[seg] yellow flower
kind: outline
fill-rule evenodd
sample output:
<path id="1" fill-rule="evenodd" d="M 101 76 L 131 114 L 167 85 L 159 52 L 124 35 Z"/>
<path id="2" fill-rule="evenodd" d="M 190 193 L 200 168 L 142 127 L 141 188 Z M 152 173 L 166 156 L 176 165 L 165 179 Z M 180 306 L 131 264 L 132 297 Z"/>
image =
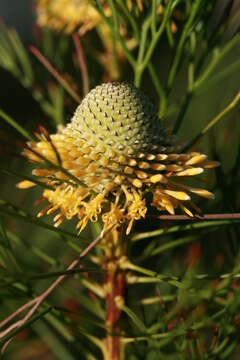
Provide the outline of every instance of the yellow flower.
<path id="1" fill-rule="evenodd" d="M 36 8 L 37 12 L 37 21 L 40 26 L 46 26 L 58 31 L 63 30 L 69 33 L 73 32 L 75 30 L 79 30 L 79 34 L 84 35 L 88 31 L 100 24 L 103 24 L 104 22 L 101 16 L 91 3 L 89 0 L 37 0 L 37 4 Z M 130 10 L 136 10 L 143 11 L 143 7 L 142 0 L 136 0 L 136 4 L 133 0 L 127 0 L 127 5 Z M 107 17 L 111 16 L 111 10 L 107 0 L 101 0 L 99 1 L 104 13 Z"/>
<path id="2" fill-rule="evenodd" d="M 83 230 L 89 221 L 102 220 L 105 230 L 114 224 L 127 223 L 127 233 L 130 233 L 134 221 L 145 217 L 147 210 L 145 199 L 146 192 L 151 192 L 153 196 L 152 205 L 171 214 L 179 207 L 188 215 L 192 216 L 191 208 L 196 209 L 191 199 L 191 193 L 210 199 L 213 198 L 213 194 L 204 189 L 194 187 L 184 184 L 184 179 L 203 173 L 206 168 L 216 167 L 216 163 L 208 161 L 206 155 L 196 152 L 181 153 L 179 145 L 175 143 L 173 139 L 163 128 L 157 115 L 157 111 L 148 98 L 131 85 L 124 83 L 107 83 L 96 87 L 84 99 L 77 109 L 70 123 L 65 127 L 59 128 L 58 132 L 48 137 L 44 135 L 39 135 L 39 141 L 29 143 L 24 152 L 25 156 L 36 164 L 37 168 L 32 173 L 38 177 L 49 186 L 43 192 L 43 198 L 50 202 L 46 208 L 40 211 L 39 216 L 59 212 L 54 218 L 55 226 L 59 226 L 64 219 L 78 218 L 77 229 Z M 18 187 L 23 188 L 31 187 L 32 183 L 21 182 Z"/>
<path id="3" fill-rule="evenodd" d="M 89 0 L 37 0 L 37 8 L 38 24 L 41 26 L 47 26 L 54 29 L 58 31 L 64 29 L 68 33 L 72 33 L 75 29 L 79 29 L 79 33 L 82 35 L 89 30 L 95 27 L 98 23 L 102 21 L 101 17 L 94 7 L 90 5 Z M 104 1 L 100 1 L 104 7 L 105 15 L 109 16 L 110 12 L 109 7 L 106 6 Z"/>

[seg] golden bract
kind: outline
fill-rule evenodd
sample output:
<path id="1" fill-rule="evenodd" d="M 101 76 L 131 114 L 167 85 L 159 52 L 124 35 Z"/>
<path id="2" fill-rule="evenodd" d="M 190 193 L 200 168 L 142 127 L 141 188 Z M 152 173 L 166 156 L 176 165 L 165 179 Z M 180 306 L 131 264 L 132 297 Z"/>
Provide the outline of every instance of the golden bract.
<path id="1" fill-rule="evenodd" d="M 200 174 L 207 168 L 214 167 L 217 163 L 206 161 L 206 155 L 197 152 L 181 153 L 179 147 L 162 127 L 155 108 L 146 96 L 133 86 L 125 83 L 107 83 L 98 86 L 89 93 L 78 107 L 70 123 L 65 127 L 60 128 L 57 133 L 48 138 L 42 134 L 39 138 L 40 142 L 31 142 L 25 152 L 25 156 L 40 166 L 32 171 L 52 188 L 43 191 L 43 196 L 50 204 L 40 212 L 39 216 L 58 212 L 54 218 L 55 226 L 60 225 L 64 218 L 70 219 L 77 215 L 79 220 L 77 226 L 81 231 L 86 225 L 88 220 L 95 221 L 101 218 L 106 229 L 117 223 L 128 223 L 127 233 L 129 233 L 134 221 L 145 217 L 147 210 L 144 195 L 147 190 L 153 194 L 153 205 L 160 210 L 165 210 L 174 215 L 175 208 L 179 207 L 192 217 L 189 207 L 194 207 L 191 201 L 191 192 L 207 198 L 213 198 L 212 194 L 207 190 L 184 185 L 184 178 Z M 29 183 L 23 182 L 18 187 L 29 187 Z M 48 166 L 44 165 L 44 158 L 48 159 Z"/>

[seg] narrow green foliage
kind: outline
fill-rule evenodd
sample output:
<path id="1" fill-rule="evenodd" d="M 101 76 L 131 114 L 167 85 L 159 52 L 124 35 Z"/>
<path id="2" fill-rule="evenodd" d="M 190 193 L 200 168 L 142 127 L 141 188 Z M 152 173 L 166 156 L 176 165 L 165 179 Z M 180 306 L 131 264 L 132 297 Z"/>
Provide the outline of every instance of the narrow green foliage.
<path id="1" fill-rule="evenodd" d="M 0 108 L 0 118 L 6 122 L 18 132 L 26 139 L 29 140 L 33 140 L 34 138 L 29 132 L 20 125 L 12 118 L 8 115 L 2 110 Z"/>

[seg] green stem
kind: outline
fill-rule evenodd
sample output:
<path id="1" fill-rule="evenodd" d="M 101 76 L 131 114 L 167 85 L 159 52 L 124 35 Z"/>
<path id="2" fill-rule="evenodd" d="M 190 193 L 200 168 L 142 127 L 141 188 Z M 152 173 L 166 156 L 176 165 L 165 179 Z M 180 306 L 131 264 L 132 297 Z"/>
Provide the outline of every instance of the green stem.
<path id="1" fill-rule="evenodd" d="M 176 225 L 168 228 L 167 229 L 163 228 L 151 231 L 139 233 L 134 234 L 131 239 L 132 242 L 135 242 L 153 237 L 158 237 L 165 235 L 165 236 L 171 234 L 179 232 L 196 230 L 202 229 L 210 227 L 214 227 L 225 226 L 233 223 L 234 222 L 239 223 L 239 219 L 218 219 L 220 220 L 211 221 L 213 220 L 196 222 L 187 224 Z"/>
<path id="2" fill-rule="evenodd" d="M 240 38 L 240 34 L 237 34 L 235 37 L 224 46 L 222 50 L 218 49 L 220 48 L 215 48 L 213 52 L 213 56 L 212 60 L 206 69 L 203 73 L 195 82 L 193 86 L 193 90 L 196 91 L 202 84 L 210 76 L 217 65 L 224 56 L 231 51 L 234 46 L 239 42 Z"/>
<path id="3" fill-rule="evenodd" d="M 138 60 L 136 69 L 135 70 L 135 84 L 138 88 L 140 85 L 143 72 L 148 65 L 157 44 L 166 27 L 167 22 L 171 14 L 173 0 L 170 0 L 166 8 L 162 22 L 159 29 L 155 34 L 153 37 L 148 49 L 144 58 L 143 57 L 142 53 L 142 49 L 145 49 L 146 38 L 146 34 L 145 33 L 149 26 L 150 26 L 151 16 L 150 18 L 146 20 L 145 25 L 146 29 L 145 32 L 143 30 L 141 42 L 142 46 L 140 45 Z"/>
<path id="4" fill-rule="evenodd" d="M 148 68 L 149 72 L 151 76 L 153 83 L 160 99 L 159 113 L 160 117 L 163 116 L 164 113 L 166 108 L 166 95 L 155 69 L 152 63 L 150 62 L 149 61 Z"/>
<path id="5" fill-rule="evenodd" d="M 173 0 L 170 0 L 167 5 L 163 19 L 160 27 L 156 34 L 153 38 L 151 43 L 149 47 L 144 60 L 141 67 L 143 68 L 144 70 L 147 65 L 159 40 L 165 29 L 167 22 L 168 21 L 171 14 Z"/>
<path id="6" fill-rule="evenodd" d="M 142 63 L 144 55 L 146 44 L 147 39 L 147 35 L 150 25 L 151 18 L 149 16 L 144 22 L 142 28 L 142 34 L 139 49 L 137 62 L 138 64 L 138 66 Z"/>
<path id="7" fill-rule="evenodd" d="M 190 16 L 185 26 L 179 42 L 173 62 L 170 71 L 168 81 L 168 87 L 169 91 L 171 89 L 177 73 L 182 55 L 182 54 L 186 39 L 189 34 L 190 29 L 193 23 L 198 12 L 200 6 L 202 2 L 202 0 L 196 0 L 193 5 L 192 7 Z"/>
<path id="8" fill-rule="evenodd" d="M 130 23 L 133 30 L 134 36 L 137 42 L 139 42 L 140 38 L 139 30 L 136 22 L 134 17 L 132 15 L 128 9 L 128 8 L 123 0 L 117 0 L 117 2 L 122 9 L 125 15 L 128 19 Z"/>
<path id="9" fill-rule="evenodd" d="M 196 81 L 194 81 L 194 64 L 192 61 L 189 65 L 189 80 L 188 91 L 185 97 L 174 127 L 173 133 L 177 133 L 182 123 L 185 114 L 188 108 L 190 101 L 196 92 L 209 77 L 212 73 L 218 64 L 223 58 L 238 42 L 240 38 L 240 36 L 238 33 L 230 42 L 221 49 L 217 48 L 214 49 L 213 54 L 212 60 L 207 67 L 203 73 L 198 77 Z M 196 72 L 198 74 L 202 66 L 198 66 Z M 202 62 L 204 61 L 204 57 L 201 61 Z"/>
<path id="10" fill-rule="evenodd" d="M 237 106 L 240 102 L 240 90 L 237 94 L 227 107 L 211 120 L 205 128 L 198 134 L 184 147 L 183 151 L 188 151 L 191 147 L 195 145 L 198 140 L 199 140 L 211 129 L 221 120 Z"/>
<path id="11" fill-rule="evenodd" d="M 115 37 L 119 42 L 129 62 L 132 66 L 134 69 L 136 63 L 134 58 L 129 50 L 119 32 L 118 18 L 116 9 L 113 0 L 108 0 L 110 6 L 112 10 L 113 16 L 113 20 L 114 24 L 113 27 L 111 23 L 104 13 L 100 4 L 99 1 L 96 1 L 96 9 L 99 13 L 106 24 L 108 26 Z"/>
<path id="12" fill-rule="evenodd" d="M 240 69 L 240 60 L 238 59 L 230 64 L 228 67 L 223 70 L 219 72 L 214 76 L 211 77 L 208 81 L 209 82 L 205 82 L 203 86 L 201 86 L 201 89 L 196 89 L 198 94 L 200 94 L 204 93 L 208 90 L 213 86 L 215 86 L 220 82 L 222 82 L 226 79 L 224 78 L 228 78 L 231 76 L 235 73 L 239 73 Z"/>
<path id="13" fill-rule="evenodd" d="M 24 137 L 28 140 L 34 140 L 33 136 L 25 129 L 21 126 L 12 118 L 8 115 L 2 110 L 0 108 L 0 117 L 6 121 L 6 122 L 16 130 Z"/>
<path id="14" fill-rule="evenodd" d="M 144 22 L 142 29 L 142 33 L 139 48 L 138 55 L 137 64 L 135 68 L 135 86 L 138 87 L 140 86 L 142 73 L 141 64 L 143 60 L 146 44 L 147 38 L 147 34 L 150 26 L 150 22 L 151 18 L 149 16 Z"/>
<path id="15" fill-rule="evenodd" d="M 190 37 L 190 60 L 188 68 L 188 90 L 185 96 L 177 118 L 175 124 L 173 131 L 175 135 L 178 131 L 182 123 L 183 119 L 193 95 L 193 89 L 195 74 L 195 62 L 194 62 L 196 50 L 196 34 L 193 32 Z"/>
<path id="16" fill-rule="evenodd" d="M 153 0 L 152 3 L 152 9 L 151 24 L 152 36 L 155 36 L 156 32 L 156 15 L 157 11 L 156 4 L 156 0 Z"/>

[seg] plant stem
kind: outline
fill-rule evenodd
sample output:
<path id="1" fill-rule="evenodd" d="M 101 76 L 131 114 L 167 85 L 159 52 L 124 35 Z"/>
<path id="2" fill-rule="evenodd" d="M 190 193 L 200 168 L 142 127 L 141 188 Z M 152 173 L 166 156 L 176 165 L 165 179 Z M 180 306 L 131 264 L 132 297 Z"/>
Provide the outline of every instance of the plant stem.
<path id="1" fill-rule="evenodd" d="M 30 46 L 30 50 L 32 53 L 42 64 L 49 72 L 62 86 L 65 90 L 77 103 L 81 103 L 81 99 L 80 97 L 67 81 L 64 78 L 50 63 L 38 49 L 33 46 Z"/>
<path id="2" fill-rule="evenodd" d="M 125 15 L 128 19 L 130 24 L 131 24 L 134 35 L 135 38 L 138 43 L 140 38 L 138 26 L 135 18 L 131 13 L 128 8 L 124 0 L 117 0 L 118 5 L 119 4 L 123 11 Z"/>
<path id="3" fill-rule="evenodd" d="M 148 70 L 151 76 L 153 83 L 158 94 L 160 100 L 159 105 L 159 114 L 160 118 L 162 117 L 165 111 L 166 107 L 166 96 L 165 91 L 161 83 L 157 73 L 151 61 L 149 61 L 148 68 Z"/>
<path id="4" fill-rule="evenodd" d="M 192 98 L 203 84 L 205 84 L 208 79 L 224 56 L 228 54 L 234 47 L 238 43 L 240 38 L 238 33 L 234 38 L 221 49 L 216 46 L 213 50 L 212 60 L 206 68 L 204 72 L 200 76 L 199 74 L 203 64 L 205 60 L 204 54 L 198 62 L 198 66 L 195 65 L 193 61 L 190 62 L 189 67 L 189 81 L 188 90 L 183 101 L 183 105 L 182 105 L 174 127 L 173 134 L 177 133 L 181 125 L 184 117 Z M 192 52 L 195 53 L 196 39 L 193 38 L 191 41 Z M 233 65 L 238 65 L 237 62 Z M 222 74 L 220 73 L 220 79 Z"/>
<path id="5" fill-rule="evenodd" d="M 173 0 L 170 0 L 167 5 L 162 22 L 157 32 L 155 32 L 154 36 L 153 36 L 145 55 L 144 57 L 144 53 L 143 50 L 145 49 L 146 43 L 146 33 L 148 29 L 151 24 L 152 17 L 146 20 L 145 24 L 144 25 L 144 29 L 142 30 L 142 34 L 139 52 L 137 64 L 135 68 L 135 80 L 134 82 L 136 87 L 140 87 L 142 77 L 143 73 L 149 62 L 150 61 L 157 44 L 160 38 L 164 32 L 167 22 L 168 21 L 171 14 Z"/>
<path id="6" fill-rule="evenodd" d="M 119 360 L 123 358 L 123 350 L 121 342 L 119 321 L 121 317 L 122 311 L 117 305 L 116 300 L 120 298 L 122 301 L 124 297 L 125 279 L 125 271 L 119 270 L 119 264 L 121 261 L 121 257 L 125 256 L 126 250 L 125 242 L 122 241 L 124 232 L 114 229 L 106 238 L 104 245 L 105 256 L 104 259 L 104 268 L 106 272 L 104 279 L 104 286 L 106 293 L 105 301 L 106 307 L 106 322 L 107 336 L 105 340 L 106 353 L 104 355 L 104 360 Z"/>
<path id="7" fill-rule="evenodd" d="M 125 55 L 132 66 L 134 69 L 135 65 L 135 60 L 131 53 L 127 47 L 127 46 L 119 32 L 118 15 L 113 1 L 112 0 L 108 0 L 110 6 L 112 10 L 113 16 L 112 14 L 113 20 L 113 26 L 112 24 L 104 13 L 104 12 L 99 2 L 100 1 L 96 1 L 95 9 L 97 10 L 106 24 L 110 29 L 112 33 L 117 40 L 120 44 L 123 50 Z"/>
<path id="8" fill-rule="evenodd" d="M 240 102 L 240 90 L 237 94 L 227 107 L 223 110 L 209 122 L 207 126 L 198 134 L 184 147 L 183 151 L 188 151 L 191 147 L 195 145 L 197 141 L 201 139 L 210 129 L 214 126 L 224 117 L 236 107 Z"/>
<path id="9" fill-rule="evenodd" d="M 240 39 L 240 35 L 238 33 L 237 35 L 233 37 L 231 41 L 230 41 L 221 49 L 217 47 L 213 50 L 213 54 L 212 59 L 208 66 L 207 66 L 205 70 L 194 83 L 193 85 L 193 89 L 194 91 L 198 89 L 209 77 L 212 73 L 218 64 L 224 57 L 227 54 L 235 47 L 238 43 Z"/>
<path id="10" fill-rule="evenodd" d="M 169 91 L 171 89 L 177 73 L 181 59 L 186 39 L 189 34 L 189 31 L 198 13 L 198 11 L 201 5 L 201 0 L 196 0 L 193 5 L 191 11 L 189 18 L 185 26 L 180 39 L 178 45 L 176 52 L 170 71 L 168 81 L 168 87 Z"/>
<path id="11" fill-rule="evenodd" d="M 2 118 L 4 120 L 11 126 L 15 129 L 24 137 L 28 140 L 33 140 L 34 138 L 25 128 L 20 125 L 12 118 L 1 109 L 0 110 L 0 118 Z"/>
<path id="12" fill-rule="evenodd" d="M 119 360 L 121 357 L 121 349 L 120 338 L 118 334 L 120 332 L 120 328 L 118 324 L 119 320 L 121 316 L 121 310 L 116 306 L 115 302 L 116 296 L 122 296 L 124 288 L 125 280 L 125 275 L 123 272 L 119 273 L 114 271 L 113 273 L 108 273 L 105 278 L 105 286 L 110 288 L 111 290 L 106 297 L 106 326 L 108 333 L 106 340 L 106 346 L 108 355 L 107 359 L 115 360 Z"/>
<path id="13" fill-rule="evenodd" d="M 72 35 L 76 51 L 77 57 L 81 72 L 82 76 L 82 81 L 83 95 L 85 96 L 88 94 L 89 90 L 89 82 L 87 66 L 85 57 L 81 43 L 79 37 L 79 36 L 76 32 Z"/>

